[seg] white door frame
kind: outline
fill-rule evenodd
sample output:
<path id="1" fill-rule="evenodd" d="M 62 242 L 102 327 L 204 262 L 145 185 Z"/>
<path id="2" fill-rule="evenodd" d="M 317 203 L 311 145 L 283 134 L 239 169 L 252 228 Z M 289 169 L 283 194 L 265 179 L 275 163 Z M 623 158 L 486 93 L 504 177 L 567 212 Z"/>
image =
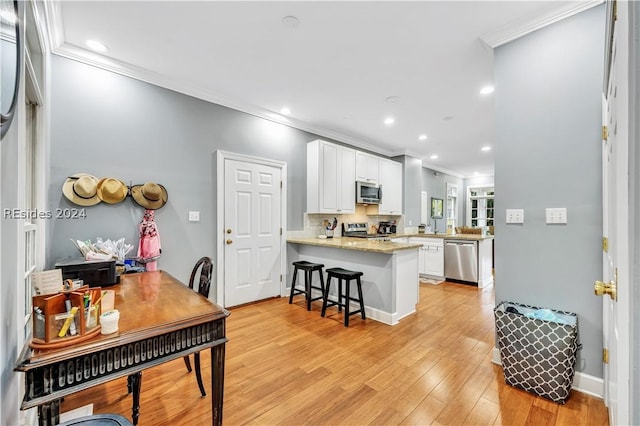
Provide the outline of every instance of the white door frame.
<path id="1" fill-rule="evenodd" d="M 629 137 L 630 148 L 629 181 L 629 217 L 633 219 L 630 224 L 631 243 L 630 248 L 630 285 L 631 301 L 630 312 L 634 313 L 631 319 L 635 325 L 632 330 L 630 343 L 632 347 L 630 371 L 633 372 L 631 378 L 630 402 L 631 422 L 640 423 L 640 371 L 640 336 L 639 323 L 640 315 L 637 310 L 639 306 L 635 303 L 639 300 L 640 288 L 640 264 L 638 239 L 640 239 L 640 189 L 638 183 L 640 176 L 640 123 L 637 119 L 640 113 L 640 56 L 638 52 L 640 35 L 640 5 L 636 2 L 630 2 L 627 6 L 628 10 L 629 28 L 629 56 L 628 60 L 630 72 L 629 116 L 637 118 L 630 120 Z"/>
<path id="2" fill-rule="evenodd" d="M 224 151 L 217 150 L 217 208 L 216 241 L 216 286 L 217 290 L 216 295 L 216 303 L 224 307 L 225 306 L 224 291 L 225 262 L 224 253 L 224 237 L 225 187 L 225 180 L 224 165 L 226 159 L 249 163 L 264 165 L 280 169 L 282 182 L 281 195 L 281 210 L 280 218 L 281 222 L 282 234 L 280 241 L 281 263 L 281 268 L 280 295 L 284 294 L 284 277 L 286 269 L 286 251 L 287 219 L 286 215 L 287 211 L 287 166 L 286 162 Z"/>

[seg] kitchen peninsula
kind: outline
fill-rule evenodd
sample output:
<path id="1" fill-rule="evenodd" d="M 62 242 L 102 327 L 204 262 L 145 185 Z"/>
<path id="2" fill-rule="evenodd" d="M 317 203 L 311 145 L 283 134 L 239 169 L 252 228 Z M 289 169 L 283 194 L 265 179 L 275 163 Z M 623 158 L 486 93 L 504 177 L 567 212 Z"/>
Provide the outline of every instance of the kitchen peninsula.
<path id="1" fill-rule="evenodd" d="M 396 325 L 402 318 L 415 312 L 415 306 L 418 300 L 419 292 L 418 252 L 421 244 L 384 241 L 374 241 L 366 239 L 346 237 L 324 239 L 316 237 L 312 238 L 288 238 L 287 256 L 289 264 L 289 278 L 293 271 L 292 262 L 303 260 L 324 264 L 326 268 L 339 267 L 363 272 L 362 282 L 364 303 L 367 317 L 390 325 Z"/>

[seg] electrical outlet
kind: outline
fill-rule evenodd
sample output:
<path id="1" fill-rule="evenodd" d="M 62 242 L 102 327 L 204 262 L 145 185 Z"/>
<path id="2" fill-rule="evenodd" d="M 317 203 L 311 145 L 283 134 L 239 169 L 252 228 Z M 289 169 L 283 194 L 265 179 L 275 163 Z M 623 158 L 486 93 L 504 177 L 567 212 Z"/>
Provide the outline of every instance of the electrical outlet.
<path id="1" fill-rule="evenodd" d="M 199 211 L 189 211 L 188 216 L 188 220 L 191 222 L 199 222 L 200 220 L 200 218 Z"/>

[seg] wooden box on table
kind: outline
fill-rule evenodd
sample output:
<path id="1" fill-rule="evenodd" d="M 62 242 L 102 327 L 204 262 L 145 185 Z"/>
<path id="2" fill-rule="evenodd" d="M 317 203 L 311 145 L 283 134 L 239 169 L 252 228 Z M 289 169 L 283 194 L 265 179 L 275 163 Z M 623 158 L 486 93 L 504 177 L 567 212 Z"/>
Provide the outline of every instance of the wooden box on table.
<path id="1" fill-rule="evenodd" d="M 62 347 L 94 336 L 99 333 L 100 327 L 98 319 L 100 315 L 100 307 L 99 302 L 102 293 L 101 288 L 97 287 L 90 288 L 86 286 L 72 291 L 46 295 L 33 296 L 33 334 L 31 346 L 35 348 Z M 67 299 L 70 303 L 70 309 L 67 309 Z"/>

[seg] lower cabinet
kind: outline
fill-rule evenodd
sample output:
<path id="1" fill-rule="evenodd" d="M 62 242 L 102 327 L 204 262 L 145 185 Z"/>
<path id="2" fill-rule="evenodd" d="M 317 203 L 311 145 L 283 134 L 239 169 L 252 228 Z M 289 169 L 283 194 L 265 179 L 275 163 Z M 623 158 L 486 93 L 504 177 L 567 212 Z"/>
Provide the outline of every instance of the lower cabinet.
<path id="1" fill-rule="evenodd" d="M 411 237 L 409 242 L 423 245 L 419 250 L 419 273 L 422 275 L 434 276 L 439 278 L 444 277 L 444 240 L 440 238 L 431 238 Z"/>

